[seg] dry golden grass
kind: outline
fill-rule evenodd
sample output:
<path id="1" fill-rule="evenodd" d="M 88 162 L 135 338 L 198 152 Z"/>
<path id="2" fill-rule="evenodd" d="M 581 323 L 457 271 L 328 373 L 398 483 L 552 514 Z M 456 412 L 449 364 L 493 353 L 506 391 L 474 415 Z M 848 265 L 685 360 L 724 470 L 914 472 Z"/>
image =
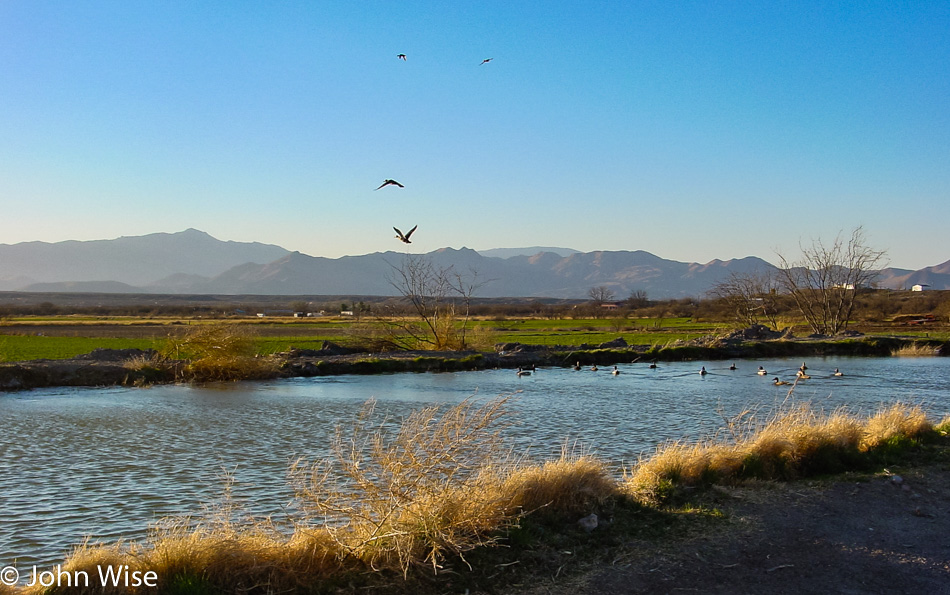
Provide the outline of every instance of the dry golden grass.
<path id="1" fill-rule="evenodd" d="M 265 524 L 217 524 L 192 526 L 182 523 L 156 529 L 144 544 L 84 544 L 74 549 L 62 567 L 67 572 L 85 571 L 90 578 L 89 589 L 59 589 L 71 593 L 125 593 L 152 592 L 144 586 L 129 589 L 124 585 L 103 587 L 99 580 L 99 569 L 111 566 L 116 569 L 127 567 L 130 573 L 152 571 L 157 576 L 161 593 L 190 587 L 198 591 L 237 592 L 260 589 L 264 592 L 280 592 L 339 574 L 343 566 L 336 545 L 324 531 L 313 534 L 297 533 L 290 539 L 267 528 Z M 39 589 L 35 592 L 58 592 L 54 590 Z M 24 589 L 23 593 L 32 593 L 31 589 Z"/>
<path id="2" fill-rule="evenodd" d="M 938 355 L 938 348 L 930 345 L 915 342 L 913 343 L 907 344 L 891 352 L 891 356 L 902 357 L 929 357 Z"/>
<path id="3" fill-rule="evenodd" d="M 225 381 L 272 378 L 278 373 L 278 362 L 272 358 L 260 356 L 256 353 L 250 329 L 245 326 L 223 323 L 210 323 L 191 327 L 182 335 L 169 338 L 166 347 L 161 354 L 166 358 L 173 360 L 188 359 L 187 364 L 175 370 L 181 379 L 202 382 Z"/>
<path id="4" fill-rule="evenodd" d="M 656 503 L 668 498 L 677 487 L 692 487 L 753 477 L 767 479 L 785 479 L 841 470 L 860 455 L 897 440 L 914 440 L 934 430 L 921 408 L 900 403 L 885 408 L 865 420 L 861 420 L 840 409 L 828 414 L 817 412 L 807 403 L 781 410 L 759 427 L 752 417 L 743 429 L 733 429 L 733 439 L 698 443 L 673 442 L 659 447 L 653 455 L 641 461 L 625 478 L 623 489 L 642 502 Z"/>
<path id="5" fill-rule="evenodd" d="M 869 418 L 865 425 L 860 447 L 864 451 L 874 449 L 895 439 L 912 438 L 933 430 L 934 426 L 928 419 L 921 407 L 908 405 L 903 403 L 897 403 L 891 406 L 881 410 Z"/>
<path id="6" fill-rule="evenodd" d="M 478 407 L 469 399 L 441 413 L 438 407 L 428 407 L 411 414 L 393 434 L 387 430 L 388 420 L 376 421 L 373 400 L 367 404 L 348 432 L 338 431 L 333 444 L 334 459 L 313 464 L 298 460 L 290 472 L 299 500 L 311 519 L 325 520 L 328 532 L 347 555 L 359 559 L 372 568 L 398 569 L 406 574 L 411 566 L 424 562 L 436 570 L 447 555 L 458 555 L 496 539 L 489 535 L 516 521 L 506 495 L 498 489 L 505 458 L 499 438 L 507 397 Z"/>
<path id="7" fill-rule="evenodd" d="M 526 514 L 538 513 L 563 518 L 579 518 L 586 515 L 602 506 L 617 494 L 618 484 L 604 463 L 590 456 L 571 457 L 565 453 L 560 459 L 537 465 L 516 467 L 510 470 L 500 488 L 509 506 Z"/>

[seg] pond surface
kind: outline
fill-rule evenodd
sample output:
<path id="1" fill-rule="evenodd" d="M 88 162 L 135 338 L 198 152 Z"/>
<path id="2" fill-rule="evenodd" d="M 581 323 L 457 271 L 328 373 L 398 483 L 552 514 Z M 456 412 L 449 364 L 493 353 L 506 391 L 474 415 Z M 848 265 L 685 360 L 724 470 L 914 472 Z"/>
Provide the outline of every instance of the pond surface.
<path id="1" fill-rule="evenodd" d="M 774 375 L 792 381 L 802 359 L 737 361 L 738 370 L 728 370 L 730 362 L 667 362 L 652 370 L 644 363 L 621 365 L 616 377 L 608 365 L 599 371 L 546 368 L 520 378 L 511 369 L 456 373 L 341 376 L 195 387 L 178 385 L 139 389 L 46 389 L 0 395 L 0 567 L 15 563 L 18 568 L 54 564 L 86 536 L 106 542 L 144 538 L 149 524 L 169 515 L 200 514 L 224 492 L 226 477 L 233 481 L 232 493 L 251 513 L 284 519 L 294 500 L 286 475 L 291 462 L 299 456 L 314 460 L 325 457 L 336 426 L 352 420 L 367 399 L 377 399 L 377 411 L 398 420 L 412 411 L 432 404 L 456 404 L 471 396 L 481 402 L 513 393 L 505 435 L 516 450 L 538 459 L 556 458 L 564 446 L 592 453 L 617 465 L 628 465 L 666 440 L 703 438 L 719 432 L 724 420 L 752 407 L 763 415 L 790 397 L 788 387 L 771 385 Z M 950 358 L 835 358 L 809 358 L 809 379 L 798 384 L 790 398 L 829 411 L 844 405 L 856 413 L 868 413 L 896 400 L 922 405 L 935 422 L 950 414 Z M 759 364 L 769 371 L 766 377 L 755 374 Z M 834 368 L 842 369 L 844 377 L 833 377 Z M 709 373 L 702 377 L 698 372 L 703 365 Z"/>

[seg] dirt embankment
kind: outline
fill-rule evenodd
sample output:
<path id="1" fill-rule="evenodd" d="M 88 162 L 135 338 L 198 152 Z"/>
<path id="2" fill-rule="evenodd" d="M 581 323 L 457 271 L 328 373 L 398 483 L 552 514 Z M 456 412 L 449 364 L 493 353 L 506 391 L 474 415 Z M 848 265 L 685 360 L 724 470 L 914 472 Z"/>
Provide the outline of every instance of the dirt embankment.
<path id="1" fill-rule="evenodd" d="M 708 504 L 722 511 L 726 519 L 718 526 L 697 535 L 659 542 L 631 540 L 565 577 L 538 577 L 504 592 L 536 595 L 692 593 L 715 594 L 869 594 L 950 593 L 950 463 L 943 462 L 867 476 L 841 476 L 832 480 L 783 483 L 757 483 L 737 488 L 714 488 Z M 570 556 L 564 555 L 564 565 L 571 566 Z"/>
<path id="2" fill-rule="evenodd" d="M 293 350 L 272 356 L 274 365 L 264 368 L 263 376 L 248 376 L 247 379 L 318 376 L 323 375 L 455 371 L 500 368 L 558 367 L 576 365 L 609 365 L 642 361 L 731 360 L 775 357 L 844 355 L 885 356 L 907 344 L 920 342 L 912 338 L 886 337 L 795 339 L 784 336 L 759 336 L 747 329 L 726 337 L 711 337 L 659 347 L 629 346 L 622 338 L 599 345 L 557 346 L 552 347 L 509 343 L 499 344 L 490 352 L 465 351 L 461 352 L 403 351 L 372 353 L 347 349 L 327 342 L 321 350 Z M 182 377 L 178 373 L 187 362 L 162 359 L 153 351 L 97 349 L 90 353 L 63 360 L 40 360 L 0 363 L 0 390 L 14 390 L 54 386 L 88 386 L 141 385 L 174 382 Z M 938 341 L 931 341 L 933 347 L 943 354 L 950 354 L 950 346 Z"/>

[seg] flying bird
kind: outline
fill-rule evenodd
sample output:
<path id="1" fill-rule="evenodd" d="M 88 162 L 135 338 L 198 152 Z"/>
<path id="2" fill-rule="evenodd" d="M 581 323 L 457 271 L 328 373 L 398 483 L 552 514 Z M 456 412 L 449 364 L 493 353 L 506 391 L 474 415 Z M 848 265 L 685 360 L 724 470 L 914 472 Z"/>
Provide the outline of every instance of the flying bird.
<path id="1" fill-rule="evenodd" d="M 406 61 L 406 54 L 401 53 L 397 55 L 397 58 L 402 60 L 405 61 Z"/>
<path id="2" fill-rule="evenodd" d="M 487 58 L 489 59 L 485 59 L 479 64 L 482 65 L 491 61 L 492 61 L 493 58 Z"/>
<path id="3" fill-rule="evenodd" d="M 417 225 L 410 229 L 408 233 L 404 234 L 397 228 L 393 227 L 397 234 L 395 237 L 401 241 L 407 244 L 411 243 L 410 239 L 409 239 L 418 226 Z"/>
<path id="4" fill-rule="evenodd" d="M 394 185 L 399 187 L 400 188 L 404 188 L 404 186 L 398 182 L 392 179 L 386 179 L 376 190 L 378 190 L 386 186 L 390 185 Z"/>

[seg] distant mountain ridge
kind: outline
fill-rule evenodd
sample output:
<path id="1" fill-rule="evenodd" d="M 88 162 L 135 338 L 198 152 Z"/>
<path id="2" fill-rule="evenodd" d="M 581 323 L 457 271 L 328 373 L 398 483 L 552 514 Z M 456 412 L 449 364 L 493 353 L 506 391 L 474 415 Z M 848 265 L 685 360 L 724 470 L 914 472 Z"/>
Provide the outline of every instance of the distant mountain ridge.
<path id="1" fill-rule="evenodd" d="M 0 246 L 0 290 L 63 292 L 296 295 L 398 295 L 392 282 L 407 255 L 394 251 L 336 258 L 313 257 L 269 244 L 220 241 L 201 231 L 190 229 L 181 232 L 85 242 L 75 241 L 55 243 L 30 242 Z M 444 248 L 424 255 L 439 267 L 453 266 L 462 275 L 477 273 L 478 297 L 542 297 L 584 299 L 591 287 L 606 286 L 621 300 L 635 291 L 645 291 L 651 299 L 699 297 L 731 274 L 771 270 L 774 266 L 758 257 L 690 263 L 668 260 L 642 250 L 580 252 L 567 248 L 536 248 L 477 250 Z M 878 286 L 898 289 L 921 283 L 936 289 L 950 289 L 950 262 L 917 271 L 888 268 L 880 272 Z"/>
<path id="2" fill-rule="evenodd" d="M 18 289 L 33 283 L 51 283 L 97 281 L 113 281 L 134 286 L 145 285 L 176 274 L 213 276 L 235 266 L 249 262 L 267 263 L 286 255 L 289 251 L 278 246 L 256 243 L 221 241 L 200 230 L 189 229 L 176 233 L 158 233 L 141 236 L 121 237 L 113 240 L 69 241 L 53 243 L 39 242 L 27 242 L 10 245 L 0 244 L 0 290 Z"/>
<path id="3" fill-rule="evenodd" d="M 483 256 L 500 258 L 505 259 L 515 256 L 533 256 L 542 253 L 553 253 L 562 256 L 567 256 L 581 251 L 569 248 L 551 247 L 537 247 L 515 248 L 499 248 L 476 251 Z"/>
<path id="4" fill-rule="evenodd" d="M 424 255 L 438 267 L 453 267 L 463 275 L 477 274 L 476 282 L 483 282 L 477 294 L 481 297 L 531 297 L 584 298 L 591 287 L 603 285 L 610 288 L 620 300 L 636 289 L 644 290 L 652 297 L 683 297 L 701 294 L 733 272 L 748 272 L 772 266 L 755 257 L 728 261 L 714 261 L 705 265 L 665 260 L 644 251 L 575 253 L 565 257 L 544 252 L 531 256 L 515 256 L 505 259 L 484 256 L 473 250 L 444 248 Z M 248 264 L 239 266 L 190 287 L 189 293 L 235 294 L 398 295 L 392 282 L 397 276 L 396 269 L 403 266 L 406 255 L 398 252 L 386 252 L 332 259 L 293 253 L 265 265 Z M 147 287 L 150 292 L 165 293 L 175 288 L 158 283 Z"/>

